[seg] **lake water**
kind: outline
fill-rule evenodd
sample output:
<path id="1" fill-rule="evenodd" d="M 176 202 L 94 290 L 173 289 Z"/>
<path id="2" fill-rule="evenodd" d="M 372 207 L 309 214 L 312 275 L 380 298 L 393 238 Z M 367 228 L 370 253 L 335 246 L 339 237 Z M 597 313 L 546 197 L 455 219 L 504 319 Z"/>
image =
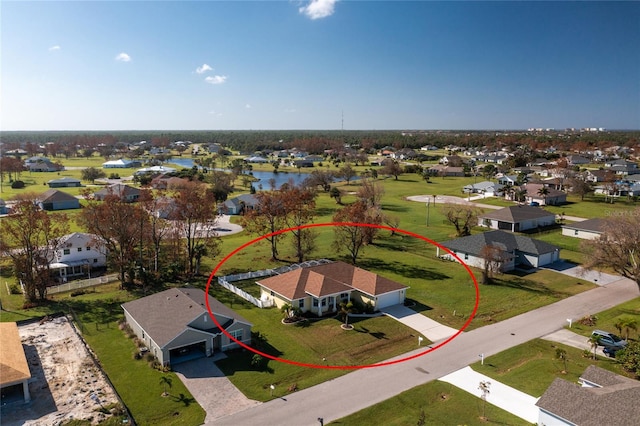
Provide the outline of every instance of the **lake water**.
<path id="1" fill-rule="evenodd" d="M 269 182 L 270 179 L 275 179 L 275 188 L 280 188 L 281 184 L 288 183 L 291 179 L 295 185 L 299 185 L 301 183 L 308 177 L 308 173 L 287 172 L 280 172 L 276 173 L 272 172 L 254 171 L 250 173 L 259 180 L 253 184 L 257 191 L 262 189 L 267 190 L 271 189 Z M 192 168 L 194 165 L 193 160 L 188 158 L 173 158 L 166 163 L 172 163 L 184 168 Z"/>

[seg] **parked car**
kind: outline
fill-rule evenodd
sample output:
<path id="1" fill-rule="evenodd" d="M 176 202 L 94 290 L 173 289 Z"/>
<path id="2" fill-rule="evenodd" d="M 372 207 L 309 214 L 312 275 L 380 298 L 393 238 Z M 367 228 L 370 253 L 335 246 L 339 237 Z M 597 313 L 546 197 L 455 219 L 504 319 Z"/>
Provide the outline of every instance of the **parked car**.
<path id="1" fill-rule="evenodd" d="M 614 349 L 616 350 L 624 348 L 627 344 L 625 340 L 614 334 L 601 330 L 595 330 L 592 332 L 592 336 L 596 336 L 596 335 L 600 337 L 599 344 L 600 346 L 604 346 L 606 348 Z"/>
<path id="2" fill-rule="evenodd" d="M 609 357 L 614 358 L 616 357 L 616 352 L 621 349 L 613 347 L 606 347 L 606 345 L 603 349 L 603 353 Z"/>

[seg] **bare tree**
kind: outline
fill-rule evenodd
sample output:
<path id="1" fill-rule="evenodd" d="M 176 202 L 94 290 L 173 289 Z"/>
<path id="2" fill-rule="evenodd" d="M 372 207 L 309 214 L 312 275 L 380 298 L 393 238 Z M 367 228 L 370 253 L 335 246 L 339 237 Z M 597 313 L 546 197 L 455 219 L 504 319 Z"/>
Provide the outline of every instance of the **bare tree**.
<path id="1" fill-rule="evenodd" d="M 358 256 L 364 247 L 372 242 L 377 229 L 366 225 L 380 224 L 382 221 L 382 216 L 378 208 L 372 207 L 368 207 L 366 203 L 362 201 L 358 201 L 341 209 L 334 216 L 332 221 L 345 224 L 334 228 L 335 237 L 333 246 L 337 251 L 346 250 L 349 254 L 352 264 L 356 264 Z M 345 225 L 347 223 L 364 224 L 360 226 L 352 225 Z"/>
<path id="2" fill-rule="evenodd" d="M 87 204 L 75 221 L 83 227 L 100 238 L 108 250 L 109 257 L 113 259 L 117 267 L 122 285 L 124 285 L 127 271 L 133 269 L 136 258 L 135 250 L 144 233 L 145 222 L 149 217 L 140 205 L 129 203 L 113 193 L 104 198 L 103 202 L 87 199 Z M 129 282 L 133 283 L 133 274 L 129 274 Z"/>
<path id="3" fill-rule="evenodd" d="M 483 408 L 482 419 L 486 419 L 485 413 L 486 411 L 486 402 L 487 398 L 490 393 L 490 388 L 491 382 L 487 381 L 480 381 L 478 389 L 480 390 L 481 394 L 481 398 L 483 402 Z"/>
<path id="4" fill-rule="evenodd" d="M 337 175 L 345 180 L 347 184 L 349 184 L 351 179 L 353 179 L 356 175 L 357 177 L 357 172 L 350 164 L 346 164 L 346 165 L 339 169 Z"/>
<path id="5" fill-rule="evenodd" d="M 384 190 L 381 184 L 370 179 L 362 178 L 360 183 L 361 185 L 359 189 L 356 194 L 359 200 L 365 203 L 367 207 L 380 207 L 382 197 L 384 193 Z"/>
<path id="6" fill-rule="evenodd" d="M 471 229 L 477 225 L 480 212 L 478 209 L 471 205 L 449 203 L 445 203 L 442 208 L 443 213 L 448 222 L 454 225 L 458 237 L 467 236 L 471 234 Z"/>
<path id="7" fill-rule="evenodd" d="M 60 238 L 68 232 L 68 219 L 66 215 L 50 215 L 38 207 L 33 200 L 24 200 L 18 202 L 13 208 L 13 214 L 0 221 L 0 227 L 2 238 L 0 238 L 0 253 L 12 259 L 17 275 L 21 280 L 24 286 L 25 303 L 29 304 L 46 298 L 46 289 L 50 281 L 49 262 L 53 259 L 54 253 L 59 247 Z"/>
<path id="8" fill-rule="evenodd" d="M 497 245 L 491 244 L 487 244 L 481 249 L 480 254 L 483 260 L 482 283 L 487 284 L 491 283 L 495 275 L 503 271 L 504 264 L 508 259 L 508 255 L 502 248 Z"/>
<path id="9" fill-rule="evenodd" d="M 381 171 L 382 174 L 390 176 L 394 176 L 395 180 L 397 180 L 399 175 L 403 174 L 403 170 L 400 164 L 396 161 L 388 159 L 383 162 L 384 166 Z"/>
<path id="10" fill-rule="evenodd" d="M 211 196 L 211 192 L 206 190 L 206 186 L 195 182 L 191 182 L 182 189 L 178 191 L 175 197 L 176 207 L 170 218 L 176 221 L 176 225 L 180 229 L 182 238 L 186 238 L 187 270 L 189 274 L 199 274 L 200 262 L 203 256 L 208 255 L 214 256 L 218 254 L 220 241 L 217 235 L 216 228 L 218 217 L 215 198 Z"/>
<path id="11" fill-rule="evenodd" d="M 291 232 L 298 262 L 303 262 L 305 256 L 314 245 L 313 240 L 316 234 L 309 229 L 300 229 L 299 227 L 312 221 L 315 215 L 315 199 L 317 194 L 313 190 L 300 188 L 289 184 L 283 192 L 282 197 L 285 207 L 285 223 L 289 228 L 293 228 Z"/>
<path id="12" fill-rule="evenodd" d="M 640 289 L 640 207 L 626 212 L 626 216 L 611 217 L 606 220 L 603 232 L 598 240 L 587 240 L 582 243 L 587 256 L 584 266 L 588 269 L 610 268 L 619 274 L 634 281 Z"/>
<path id="13" fill-rule="evenodd" d="M 276 232 L 285 229 L 286 223 L 286 206 L 281 191 L 263 191 L 256 194 L 257 201 L 256 206 L 243 217 L 243 226 L 251 233 L 259 235 L 263 235 L 272 234 L 264 238 L 271 244 L 271 250 L 272 260 L 278 260 L 278 254 L 277 246 L 282 234 L 272 235 Z"/>

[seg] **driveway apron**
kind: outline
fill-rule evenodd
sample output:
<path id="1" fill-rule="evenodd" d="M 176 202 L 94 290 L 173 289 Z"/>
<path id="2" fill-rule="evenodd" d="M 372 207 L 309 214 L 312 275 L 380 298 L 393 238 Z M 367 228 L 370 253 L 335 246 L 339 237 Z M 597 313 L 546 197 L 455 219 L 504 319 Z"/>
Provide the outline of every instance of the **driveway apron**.
<path id="1" fill-rule="evenodd" d="M 409 308 L 402 305 L 395 305 L 380 309 L 384 314 L 415 330 L 434 343 L 448 338 L 456 334 L 459 330 L 441 324 Z"/>

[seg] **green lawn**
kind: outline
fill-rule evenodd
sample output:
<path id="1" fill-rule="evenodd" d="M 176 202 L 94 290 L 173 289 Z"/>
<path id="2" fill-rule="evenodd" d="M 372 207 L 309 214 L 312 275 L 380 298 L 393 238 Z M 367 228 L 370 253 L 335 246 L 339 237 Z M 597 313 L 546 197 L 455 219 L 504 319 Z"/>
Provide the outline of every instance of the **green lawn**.
<path id="1" fill-rule="evenodd" d="M 471 365 L 474 370 L 534 397 L 540 397 L 555 379 L 559 377 L 575 383 L 589 365 L 595 365 L 613 372 L 629 376 L 614 359 L 598 356 L 598 360 L 593 360 L 592 354 L 586 357 L 583 350 L 540 339 L 535 339 L 484 359 L 484 366 L 479 361 Z M 564 349 L 567 354 L 567 369 L 563 374 L 564 366 L 562 361 L 556 358 L 556 348 Z"/>
<path id="2" fill-rule="evenodd" d="M 372 424 L 383 424 L 387 426 L 401 426 L 418 424 L 421 414 L 424 413 L 424 424 L 429 425 L 530 425 L 526 421 L 490 404 L 486 404 L 485 413 L 486 419 L 481 418 L 483 411 L 482 401 L 479 396 L 468 393 L 448 383 L 435 381 L 411 389 L 385 401 L 366 408 L 358 412 L 330 423 L 332 425 L 356 426 Z"/>
<path id="3" fill-rule="evenodd" d="M 640 339 L 640 297 L 639 297 L 602 312 L 594 313 L 597 318 L 596 326 L 582 325 L 577 319 L 573 322 L 571 330 L 576 333 L 581 334 L 587 337 L 590 336 L 592 331 L 596 329 L 600 329 L 611 332 L 616 334 L 620 334 L 626 338 L 627 329 L 620 331 L 616 329 L 615 325 L 618 320 L 624 318 L 628 318 L 636 320 L 638 330 L 628 329 L 630 339 Z"/>
<path id="4" fill-rule="evenodd" d="M 308 322 L 302 325 L 286 325 L 281 323 L 282 314 L 276 309 L 261 310 L 254 307 L 248 309 L 244 308 L 235 309 L 253 324 L 253 331 L 261 333 L 267 342 L 260 345 L 261 352 L 298 363 L 326 366 L 353 366 L 373 364 L 415 349 L 417 345 L 417 335 L 414 331 L 387 317 L 366 318 L 353 318 L 349 321 L 354 327 L 352 331 L 343 330 L 340 326 L 341 322 L 331 318 Z M 352 369 L 309 368 L 278 361 L 270 360 L 265 369 L 258 369 L 251 366 L 252 352 L 239 350 L 234 352 L 226 359 L 217 364 L 234 384 L 249 398 L 264 401 L 271 399 L 269 386 L 274 383 L 279 391 L 272 396 L 282 396 L 292 386 L 303 389 L 347 373 Z"/>

